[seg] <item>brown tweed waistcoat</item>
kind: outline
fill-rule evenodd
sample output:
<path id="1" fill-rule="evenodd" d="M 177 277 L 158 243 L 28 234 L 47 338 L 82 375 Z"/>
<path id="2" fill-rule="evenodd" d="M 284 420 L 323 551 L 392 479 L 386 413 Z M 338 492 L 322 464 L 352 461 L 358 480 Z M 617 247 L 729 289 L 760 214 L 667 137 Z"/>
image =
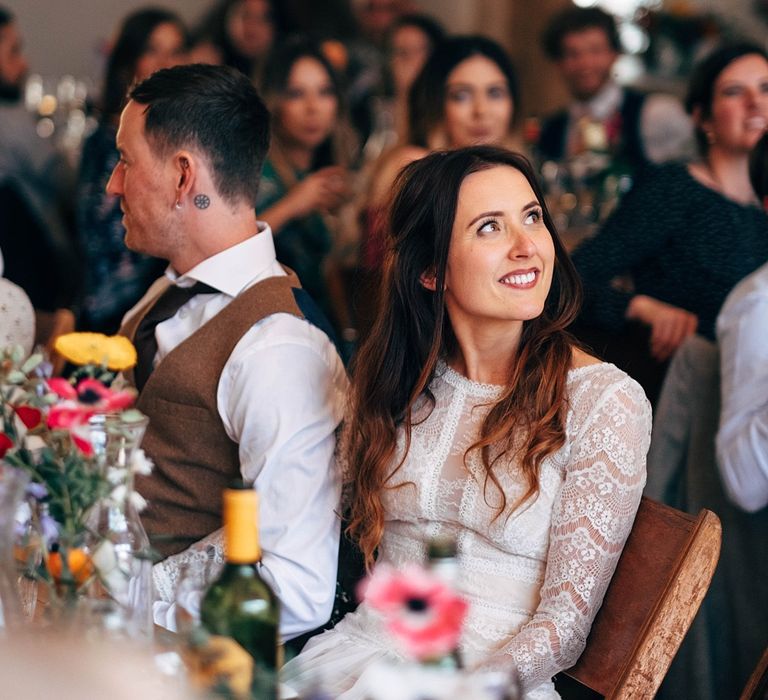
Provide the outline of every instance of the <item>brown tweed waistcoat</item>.
<path id="1" fill-rule="evenodd" d="M 150 418 L 142 447 L 156 465 L 150 477 L 137 477 L 136 488 L 150 503 L 141 517 L 154 548 L 164 557 L 177 553 L 221 527 L 221 492 L 233 479 L 240 478 L 238 445 L 229 438 L 217 409 L 217 392 L 220 376 L 231 353 L 244 334 L 257 322 L 275 313 L 284 312 L 303 318 L 291 289 L 300 285 L 294 274 L 283 277 L 271 277 L 257 283 L 239 295 L 219 313 L 166 355 L 149 377 L 137 401 L 137 408 Z M 132 340 L 142 319 L 169 285 L 165 286 L 121 328 L 120 333 Z M 269 397 L 254 397 L 254 401 L 268 401 Z M 133 384 L 133 371 L 125 375 Z"/>

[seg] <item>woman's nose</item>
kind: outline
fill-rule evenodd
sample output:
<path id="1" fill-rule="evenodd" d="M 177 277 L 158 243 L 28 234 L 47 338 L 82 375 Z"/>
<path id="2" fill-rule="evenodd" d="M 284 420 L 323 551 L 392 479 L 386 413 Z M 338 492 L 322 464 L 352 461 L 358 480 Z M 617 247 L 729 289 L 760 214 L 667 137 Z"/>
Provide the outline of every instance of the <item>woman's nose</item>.
<path id="1" fill-rule="evenodd" d="M 514 231 L 510 237 L 510 244 L 508 254 L 509 259 L 530 258 L 536 253 L 536 246 L 532 238 L 521 231 Z"/>

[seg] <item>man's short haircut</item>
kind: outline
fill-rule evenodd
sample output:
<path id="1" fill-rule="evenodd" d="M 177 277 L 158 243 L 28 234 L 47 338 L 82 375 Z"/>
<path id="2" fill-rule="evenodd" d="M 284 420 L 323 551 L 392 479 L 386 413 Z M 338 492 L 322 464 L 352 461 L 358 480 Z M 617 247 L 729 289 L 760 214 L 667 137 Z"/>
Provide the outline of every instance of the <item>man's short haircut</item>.
<path id="1" fill-rule="evenodd" d="M 130 91 L 129 98 L 140 105 L 146 105 L 145 134 L 155 152 L 164 156 L 183 148 L 197 150 L 207 159 L 218 194 L 233 205 L 243 200 L 255 204 L 263 162 L 269 146 L 269 113 L 254 86 L 243 74 L 229 67 L 195 64 L 159 70 Z"/>
<path id="2" fill-rule="evenodd" d="M 562 58 L 562 40 L 568 34 L 581 32 L 595 28 L 604 30 L 610 46 L 615 52 L 620 53 L 622 49 L 615 19 L 612 15 L 597 7 L 582 8 L 578 7 L 569 7 L 554 16 L 544 31 L 542 38 L 542 46 L 547 56 L 556 62 Z"/>
<path id="3" fill-rule="evenodd" d="M 0 6 L 0 28 L 4 27 L 5 25 L 9 24 L 14 21 L 14 17 L 11 12 L 2 6 Z"/>

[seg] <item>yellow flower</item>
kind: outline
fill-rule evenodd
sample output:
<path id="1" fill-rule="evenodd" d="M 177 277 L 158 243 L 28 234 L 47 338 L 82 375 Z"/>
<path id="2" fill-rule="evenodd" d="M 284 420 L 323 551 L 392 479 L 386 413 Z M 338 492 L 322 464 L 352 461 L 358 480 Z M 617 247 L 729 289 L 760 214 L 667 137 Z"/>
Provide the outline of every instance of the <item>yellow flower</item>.
<path id="1" fill-rule="evenodd" d="M 108 336 L 98 333 L 88 333 L 83 332 L 65 334 L 58 337 L 55 342 L 55 350 L 67 360 L 77 365 L 96 364 L 105 364 L 110 371 L 123 371 L 132 367 L 136 364 L 137 358 L 136 351 L 132 343 L 125 336 Z"/>

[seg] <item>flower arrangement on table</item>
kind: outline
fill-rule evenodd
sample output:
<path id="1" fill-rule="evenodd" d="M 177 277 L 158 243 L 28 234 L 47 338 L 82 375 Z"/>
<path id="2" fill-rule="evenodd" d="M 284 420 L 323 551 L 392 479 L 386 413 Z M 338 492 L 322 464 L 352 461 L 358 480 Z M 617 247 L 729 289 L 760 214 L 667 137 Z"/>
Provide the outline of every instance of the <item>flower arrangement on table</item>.
<path id="1" fill-rule="evenodd" d="M 107 504 L 139 510 L 145 505 L 140 496 L 131 490 L 133 474 L 150 472 L 151 464 L 137 447 L 148 421 L 133 405 L 137 393 L 133 389 L 112 387 L 116 373 L 135 365 L 136 351 L 126 338 L 87 333 L 73 333 L 59 337 L 54 348 L 68 361 L 79 366 L 69 379 L 50 376 L 51 366 L 40 353 L 25 358 L 21 347 L 0 349 L 0 460 L 28 475 L 27 500 L 17 512 L 16 560 L 29 579 L 47 584 L 49 605 L 63 607 L 77 599 L 92 583 L 108 594 L 122 587 L 114 543 L 99 529 L 98 510 Z M 111 451 L 111 444 L 118 444 L 118 452 Z M 117 431 L 117 443 L 109 431 Z"/>

